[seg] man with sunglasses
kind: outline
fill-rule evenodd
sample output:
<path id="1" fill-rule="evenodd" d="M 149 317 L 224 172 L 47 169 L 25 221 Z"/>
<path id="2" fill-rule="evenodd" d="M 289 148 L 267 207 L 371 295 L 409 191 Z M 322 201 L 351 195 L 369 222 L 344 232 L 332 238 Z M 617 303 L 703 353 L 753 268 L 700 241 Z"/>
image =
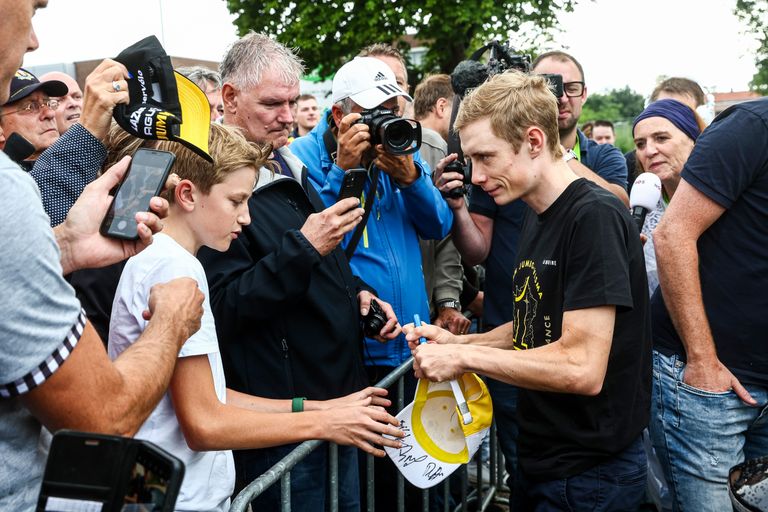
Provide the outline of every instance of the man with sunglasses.
<path id="1" fill-rule="evenodd" d="M 20 135 L 34 146 L 35 151 L 22 165 L 28 172 L 31 168 L 33 163 L 42 152 L 53 144 L 60 136 L 56 123 L 55 112 L 59 105 L 58 97 L 68 95 L 68 86 L 59 80 L 49 80 L 41 82 L 31 73 L 21 67 L 15 74 L 11 82 L 11 93 L 8 101 L 0 109 L 0 126 L 5 135 L 6 139 L 13 133 Z"/>
<path id="2" fill-rule="evenodd" d="M 521 199 L 499 206 L 480 186 L 472 185 L 468 207 L 463 199 L 446 199 L 454 214 L 453 241 L 467 264 L 485 264 L 486 274 L 484 297 L 483 326 L 486 332 L 512 320 L 514 299 L 513 274 L 522 222 L 528 208 Z M 564 84 L 563 93 L 558 99 L 558 127 L 560 142 L 564 148 L 564 158 L 574 173 L 591 181 L 611 192 L 628 206 L 626 161 L 619 149 L 609 145 L 599 145 L 588 139 L 577 128 L 583 105 L 587 96 L 583 70 L 579 62 L 569 54 L 559 51 L 543 53 L 534 61 L 532 74 L 552 73 L 562 75 Z M 505 468 L 509 476 L 508 485 L 513 489 L 516 470 L 517 408 L 517 387 L 492 379 L 488 379 L 487 384 L 494 402 L 494 416 L 498 426 L 499 442 L 505 457 Z M 443 192 L 460 185 L 461 174 L 457 173 L 442 173 L 446 161 L 438 167 L 438 186 Z"/>

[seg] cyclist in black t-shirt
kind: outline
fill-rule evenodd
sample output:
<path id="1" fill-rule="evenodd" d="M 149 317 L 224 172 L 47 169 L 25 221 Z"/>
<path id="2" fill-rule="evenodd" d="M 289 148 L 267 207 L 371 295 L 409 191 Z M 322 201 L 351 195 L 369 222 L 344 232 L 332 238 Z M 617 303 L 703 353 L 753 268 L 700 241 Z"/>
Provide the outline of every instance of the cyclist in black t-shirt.
<path id="1" fill-rule="evenodd" d="M 462 149 L 473 165 L 473 180 L 501 206 L 519 198 L 531 208 L 523 222 L 513 280 L 513 321 L 484 334 L 455 336 L 432 325 L 406 329 L 414 355 L 417 376 L 439 381 L 452 379 L 465 372 L 474 371 L 521 387 L 518 412 L 520 431 L 518 450 L 520 471 L 514 495 L 517 509 L 637 510 L 645 491 L 646 461 L 640 436 L 649 419 L 651 372 L 648 297 L 642 249 L 637 230 L 625 206 L 613 195 L 573 173 L 565 162 L 558 135 L 557 104 L 544 78 L 506 72 L 489 80 L 464 99 L 455 124 L 462 137 Z M 415 346 L 420 335 L 437 344 Z"/>

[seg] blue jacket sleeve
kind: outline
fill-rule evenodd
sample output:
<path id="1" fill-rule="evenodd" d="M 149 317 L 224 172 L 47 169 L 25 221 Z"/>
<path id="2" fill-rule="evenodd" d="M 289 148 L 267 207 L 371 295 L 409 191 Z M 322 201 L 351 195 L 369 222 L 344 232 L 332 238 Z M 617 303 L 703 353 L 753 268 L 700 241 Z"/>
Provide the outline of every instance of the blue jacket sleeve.
<path id="1" fill-rule="evenodd" d="M 406 187 L 399 187 L 406 206 L 408 216 L 422 239 L 431 239 L 440 240 L 447 236 L 451 229 L 453 220 L 452 212 L 432 181 L 427 164 L 416 154 L 414 158 L 414 163 L 419 173 L 419 177 L 410 185 Z"/>
<path id="2" fill-rule="evenodd" d="M 417 152 L 414 156 L 414 163 L 420 174 L 416 181 L 407 187 L 399 187 L 410 220 L 421 238 L 426 239 L 443 239 L 450 231 L 453 219 L 452 212 L 432 182 L 427 165 Z M 331 161 L 324 149 L 318 135 L 313 132 L 306 136 L 298 139 L 291 144 L 290 149 L 307 167 L 309 181 L 314 185 L 326 207 L 336 203 L 345 171 Z M 379 180 L 389 180 L 385 173 L 381 173 Z"/>

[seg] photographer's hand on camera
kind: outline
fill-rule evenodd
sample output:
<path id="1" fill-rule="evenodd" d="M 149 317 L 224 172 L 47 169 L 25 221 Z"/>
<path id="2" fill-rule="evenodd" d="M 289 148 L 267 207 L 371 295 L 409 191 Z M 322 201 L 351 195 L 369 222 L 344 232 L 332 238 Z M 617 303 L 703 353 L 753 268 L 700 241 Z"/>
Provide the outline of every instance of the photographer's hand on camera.
<path id="1" fill-rule="evenodd" d="M 322 211 L 310 215 L 300 230 L 303 235 L 318 252 L 322 256 L 329 254 L 342 240 L 345 235 L 354 229 L 361 220 L 364 212 L 363 208 L 358 207 L 361 202 L 356 198 L 348 198 L 338 202 Z"/>
<path id="2" fill-rule="evenodd" d="M 412 154 L 404 155 L 394 155 L 385 151 L 384 146 L 380 144 L 375 147 L 376 153 L 376 158 L 374 161 L 375 165 L 397 182 L 401 186 L 406 187 L 412 184 L 418 178 L 420 173 L 414 162 Z"/>
<path id="3" fill-rule="evenodd" d="M 344 117 L 339 124 L 337 136 L 337 146 L 336 165 L 345 171 L 361 166 L 364 153 L 371 148 L 370 139 L 371 135 L 368 125 L 364 123 L 357 123 L 361 116 L 359 113 L 351 113 Z"/>
<path id="4" fill-rule="evenodd" d="M 457 210 L 462 208 L 466 208 L 466 202 L 463 196 L 455 197 L 448 197 L 447 194 L 453 190 L 458 189 L 464 186 L 463 178 L 463 174 L 458 172 L 445 171 L 446 166 L 457 160 L 459 156 L 455 153 L 451 153 L 438 162 L 434 177 L 434 181 L 436 186 L 447 203 L 452 210 Z"/>
<path id="5" fill-rule="evenodd" d="M 362 318 L 368 315 L 370 309 L 371 301 L 375 299 L 386 318 L 386 322 L 374 339 L 381 342 L 386 342 L 397 337 L 401 333 L 402 329 L 398 321 L 395 313 L 390 304 L 382 300 L 366 290 L 363 290 L 358 293 L 358 301 L 360 309 L 360 314 Z"/>

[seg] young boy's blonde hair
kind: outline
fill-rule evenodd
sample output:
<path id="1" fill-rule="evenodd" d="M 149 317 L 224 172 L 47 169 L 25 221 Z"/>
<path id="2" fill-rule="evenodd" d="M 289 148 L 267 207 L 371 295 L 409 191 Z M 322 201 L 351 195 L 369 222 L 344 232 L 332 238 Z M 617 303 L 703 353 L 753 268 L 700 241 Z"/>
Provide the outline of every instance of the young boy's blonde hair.
<path id="1" fill-rule="evenodd" d="M 491 129 L 494 135 L 510 143 L 516 155 L 525 141 L 525 133 L 528 128 L 535 126 L 541 129 L 547 137 L 547 147 L 554 158 L 562 158 L 558 128 L 558 102 L 551 90 L 547 79 L 542 76 L 525 74 L 518 71 L 508 71 L 494 76 L 471 92 L 463 99 L 453 129 L 460 134 L 461 129 L 478 120 L 485 118 L 490 118 Z"/>
<path id="2" fill-rule="evenodd" d="M 127 155 L 132 155 L 138 148 L 143 147 L 172 152 L 177 156 L 171 171 L 183 179 L 187 179 L 206 195 L 214 185 L 222 182 L 227 175 L 243 167 L 252 167 L 257 171 L 267 163 L 271 147 L 266 147 L 247 141 L 239 128 L 215 124 L 211 124 L 209 138 L 209 153 L 213 159 L 213 163 L 207 161 L 178 142 L 140 139 L 127 133 L 114 122 L 108 136 L 106 144 L 108 151 L 106 166 L 112 165 Z M 162 195 L 173 204 L 174 198 L 173 189 L 169 189 Z"/>

